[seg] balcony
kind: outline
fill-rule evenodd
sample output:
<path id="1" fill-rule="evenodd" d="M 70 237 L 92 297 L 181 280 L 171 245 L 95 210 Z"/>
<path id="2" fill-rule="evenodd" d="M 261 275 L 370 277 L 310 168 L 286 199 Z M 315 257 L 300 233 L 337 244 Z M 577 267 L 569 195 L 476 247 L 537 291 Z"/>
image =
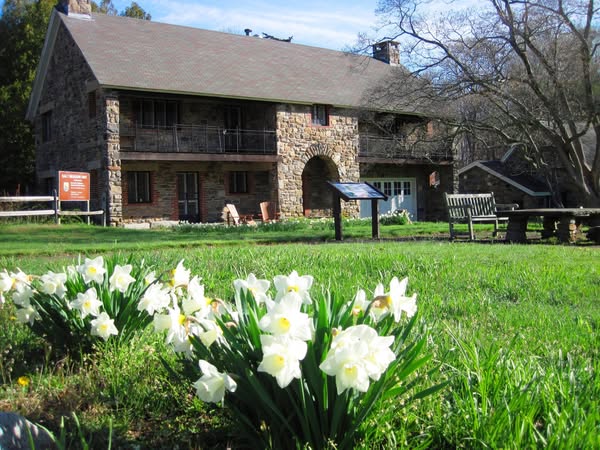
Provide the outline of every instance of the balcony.
<path id="1" fill-rule="evenodd" d="M 272 130 L 251 130 L 231 129 L 202 125 L 175 125 L 173 126 L 160 126 L 149 128 L 138 126 L 129 127 L 125 126 L 120 126 L 120 142 L 121 150 L 127 152 L 172 153 L 215 154 L 266 155 L 275 155 L 277 150 L 276 141 L 276 132 Z"/>
<path id="2" fill-rule="evenodd" d="M 365 162 L 393 162 L 396 160 L 426 161 L 439 163 L 452 160 L 452 151 L 450 142 L 446 140 L 424 142 L 426 141 L 417 142 L 413 139 L 408 139 L 403 136 L 385 136 L 369 134 L 361 134 L 360 139 L 359 158 Z"/>

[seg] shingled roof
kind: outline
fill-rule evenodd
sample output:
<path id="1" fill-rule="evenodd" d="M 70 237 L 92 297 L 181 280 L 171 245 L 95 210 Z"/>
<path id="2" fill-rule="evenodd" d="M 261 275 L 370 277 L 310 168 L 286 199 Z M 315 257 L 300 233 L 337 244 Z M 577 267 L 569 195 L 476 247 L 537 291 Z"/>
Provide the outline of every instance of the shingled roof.
<path id="1" fill-rule="evenodd" d="M 44 71 L 43 62 L 53 51 L 52 35 L 60 24 L 64 25 L 74 40 L 101 86 L 123 89 L 306 104 L 317 103 L 356 108 L 364 105 L 364 93 L 402 68 L 390 65 L 366 56 L 279 41 L 212 31 L 123 17 L 100 14 L 68 16 L 54 11 L 35 84 L 43 83 Z"/>

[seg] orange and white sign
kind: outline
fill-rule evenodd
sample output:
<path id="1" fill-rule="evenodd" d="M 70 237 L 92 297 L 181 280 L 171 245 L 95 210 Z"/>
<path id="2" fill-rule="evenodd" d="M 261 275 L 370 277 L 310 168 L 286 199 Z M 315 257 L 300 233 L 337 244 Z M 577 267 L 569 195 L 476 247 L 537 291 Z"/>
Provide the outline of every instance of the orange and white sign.
<path id="1" fill-rule="evenodd" d="M 58 174 L 58 181 L 59 201 L 90 201 L 90 173 L 81 172 L 59 171 Z"/>

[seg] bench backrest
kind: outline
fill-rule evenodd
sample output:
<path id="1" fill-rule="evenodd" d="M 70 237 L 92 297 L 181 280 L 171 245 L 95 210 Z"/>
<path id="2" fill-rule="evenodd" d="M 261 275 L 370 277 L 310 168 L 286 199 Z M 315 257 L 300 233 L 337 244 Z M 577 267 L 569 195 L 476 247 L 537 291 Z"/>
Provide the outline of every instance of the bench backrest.
<path id="1" fill-rule="evenodd" d="M 462 208 L 456 208 L 462 206 L 471 206 L 471 216 L 494 216 L 496 213 L 496 207 L 493 193 L 477 194 L 451 194 L 445 193 L 446 207 L 450 218 L 461 218 L 466 216 L 466 210 Z"/>

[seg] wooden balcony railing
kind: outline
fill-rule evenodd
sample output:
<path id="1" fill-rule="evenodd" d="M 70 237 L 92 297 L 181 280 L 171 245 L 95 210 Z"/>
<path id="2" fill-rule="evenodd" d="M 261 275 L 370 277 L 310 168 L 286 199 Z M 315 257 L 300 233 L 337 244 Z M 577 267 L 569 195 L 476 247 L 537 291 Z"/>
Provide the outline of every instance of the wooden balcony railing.
<path id="1" fill-rule="evenodd" d="M 125 151 L 144 152 L 177 153 L 204 153 L 209 154 L 230 153 L 253 154 L 276 154 L 276 134 L 274 130 L 253 130 L 231 129 L 201 125 L 185 125 L 163 126 L 148 128 L 135 126 L 120 126 L 120 133 L 121 149 Z"/>

